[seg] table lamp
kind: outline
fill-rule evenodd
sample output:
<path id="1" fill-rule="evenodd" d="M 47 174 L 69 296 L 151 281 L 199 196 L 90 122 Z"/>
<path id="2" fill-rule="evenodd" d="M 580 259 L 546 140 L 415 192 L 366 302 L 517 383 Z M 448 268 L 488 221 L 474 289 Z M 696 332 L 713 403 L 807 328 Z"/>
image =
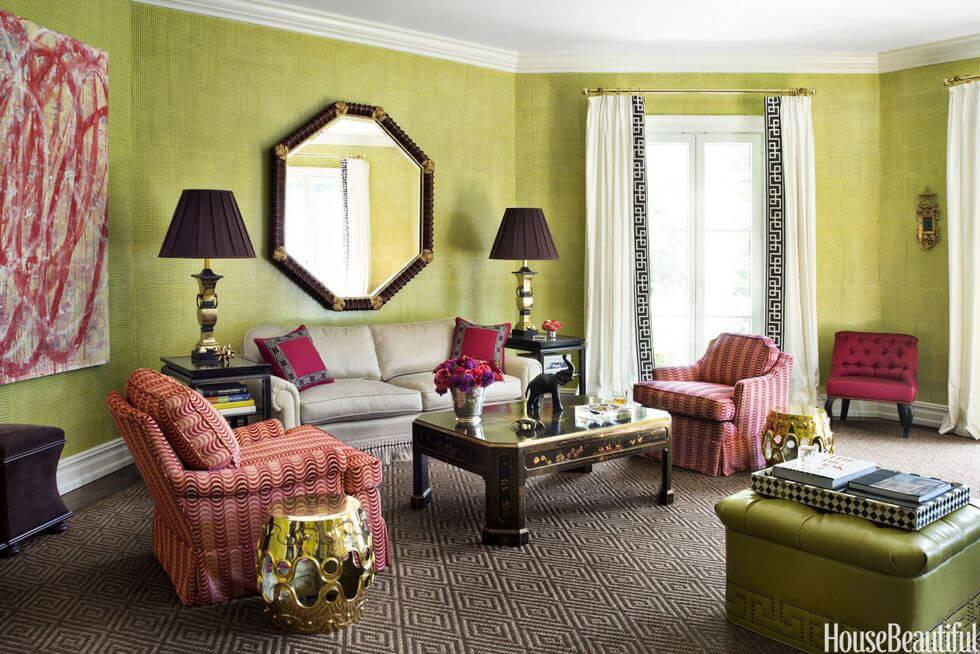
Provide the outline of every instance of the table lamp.
<path id="1" fill-rule="evenodd" d="M 218 344 L 214 337 L 214 328 L 217 321 L 218 299 L 215 290 L 217 282 L 223 277 L 211 271 L 211 258 L 255 258 L 255 253 L 234 195 L 231 191 L 190 189 L 182 192 L 159 254 L 160 258 L 181 258 L 204 259 L 204 269 L 193 277 L 198 279 L 197 316 L 200 327 L 200 337 L 191 354 L 193 363 L 200 365 L 217 364 L 215 353 Z"/>
<path id="2" fill-rule="evenodd" d="M 512 331 L 513 336 L 530 338 L 538 332 L 531 321 L 533 302 L 531 280 L 536 273 L 528 267 L 528 260 L 553 260 L 559 257 L 542 209 L 538 208 L 516 208 L 512 207 L 505 210 L 489 256 L 490 259 L 520 260 L 523 265 L 513 273 L 518 278 L 518 286 L 516 290 L 519 318 L 516 326 Z"/>

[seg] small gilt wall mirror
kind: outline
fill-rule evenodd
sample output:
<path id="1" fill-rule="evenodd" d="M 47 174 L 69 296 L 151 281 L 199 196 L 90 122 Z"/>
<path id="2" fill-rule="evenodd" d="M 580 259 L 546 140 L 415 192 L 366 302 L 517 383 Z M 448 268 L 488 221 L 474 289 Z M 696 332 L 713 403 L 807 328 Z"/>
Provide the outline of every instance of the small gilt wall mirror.
<path id="1" fill-rule="evenodd" d="M 918 195 L 917 210 L 917 238 L 921 250 L 925 251 L 935 246 L 939 239 L 939 211 L 936 193 L 931 192 L 928 186 L 924 192 Z"/>
<path id="2" fill-rule="evenodd" d="M 379 309 L 413 278 L 433 258 L 433 162 L 381 107 L 347 102 L 335 102 L 273 148 L 274 170 L 271 257 L 297 283 L 325 307 L 337 311 Z"/>

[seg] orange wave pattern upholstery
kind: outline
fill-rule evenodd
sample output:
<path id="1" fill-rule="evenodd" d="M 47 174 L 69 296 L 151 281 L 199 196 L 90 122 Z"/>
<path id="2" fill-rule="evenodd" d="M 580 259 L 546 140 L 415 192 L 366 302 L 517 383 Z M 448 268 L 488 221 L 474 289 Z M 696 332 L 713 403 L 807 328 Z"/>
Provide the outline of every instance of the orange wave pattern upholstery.
<path id="1" fill-rule="evenodd" d="M 359 499 L 367 514 L 375 545 L 377 570 L 384 570 L 391 561 L 391 548 L 380 505 L 381 463 L 375 458 L 346 445 L 313 426 L 301 426 L 286 432 L 276 419 L 257 423 L 233 431 L 241 455 L 238 465 L 214 470 L 190 470 L 184 465 L 159 426 L 148 414 L 136 409 L 119 393 L 111 392 L 107 402 L 116 425 L 132 453 L 140 473 L 154 501 L 153 546 L 156 557 L 171 578 L 181 602 L 192 605 L 212 604 L 256 593 L 255 548 L 271 504 L 290 496 L 311 493 L 352 495 Z"/>
<path id="2" fill-rule="evenodd" d="M 765 462 L 761 449 L 761 433 L 769 411 L 788 402 L 792 357 L 779 351 L 771 339 L 761 336 L 724 333 L 710 343 L 704 356 L 692 366 L 656 368 L 653 381 L 637 383 L 634 387 L 634 399 L 643 405 L 668 411 L 672 414 L 672 456 L 675 465 L 715 476 L 762 468 Z"/>

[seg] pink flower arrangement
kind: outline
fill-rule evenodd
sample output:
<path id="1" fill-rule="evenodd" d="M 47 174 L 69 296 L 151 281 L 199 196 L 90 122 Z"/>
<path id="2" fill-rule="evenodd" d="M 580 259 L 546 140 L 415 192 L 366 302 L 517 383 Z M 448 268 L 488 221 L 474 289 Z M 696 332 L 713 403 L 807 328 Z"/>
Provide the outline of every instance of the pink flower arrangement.
<path id="1" fill-rule="evenodd" d="M 436 390 L 439 395 L 445 394 L 450 388 L 468 392 L 477 387 L 487 387 L 495 382 L 503 380 L 503 375 L 497 366 L 493 363 L 463 355 L 459 357 L 449 359 L 438 365 L 433 371 Z"/>
<path id="2" fill-rule="evenodd" d="M 542 329 L 547 332 L 557 332 L 563 327 L 563 323 L 557 320 L 545 320 L 542 324 Z"/>

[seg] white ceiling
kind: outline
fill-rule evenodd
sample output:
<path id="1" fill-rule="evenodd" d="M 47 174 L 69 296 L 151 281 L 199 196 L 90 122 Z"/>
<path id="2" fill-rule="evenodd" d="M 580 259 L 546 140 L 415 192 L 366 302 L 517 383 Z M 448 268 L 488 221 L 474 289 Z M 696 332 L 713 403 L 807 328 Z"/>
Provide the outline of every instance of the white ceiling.
<path id="1" fill-rule="evenodd" d="M 514 72 L 799 72 L 856 73 L 883 72 L 980 56 L 980 0 L 135 0 L 144 3 L 249 22 Z"/>
<path id="2" fill-rule="evenodd" d="M 679 52 L 705 52 L 740 54 L 798 54 L 812 55 L 874 53 L 980 33 L 980 3 L 976 0 L 750 0 L 306 0 L 286 0 L 291 4 L 518 52 L 522 55 L 581 49 L 642 48 L 653 46 Z"/>

